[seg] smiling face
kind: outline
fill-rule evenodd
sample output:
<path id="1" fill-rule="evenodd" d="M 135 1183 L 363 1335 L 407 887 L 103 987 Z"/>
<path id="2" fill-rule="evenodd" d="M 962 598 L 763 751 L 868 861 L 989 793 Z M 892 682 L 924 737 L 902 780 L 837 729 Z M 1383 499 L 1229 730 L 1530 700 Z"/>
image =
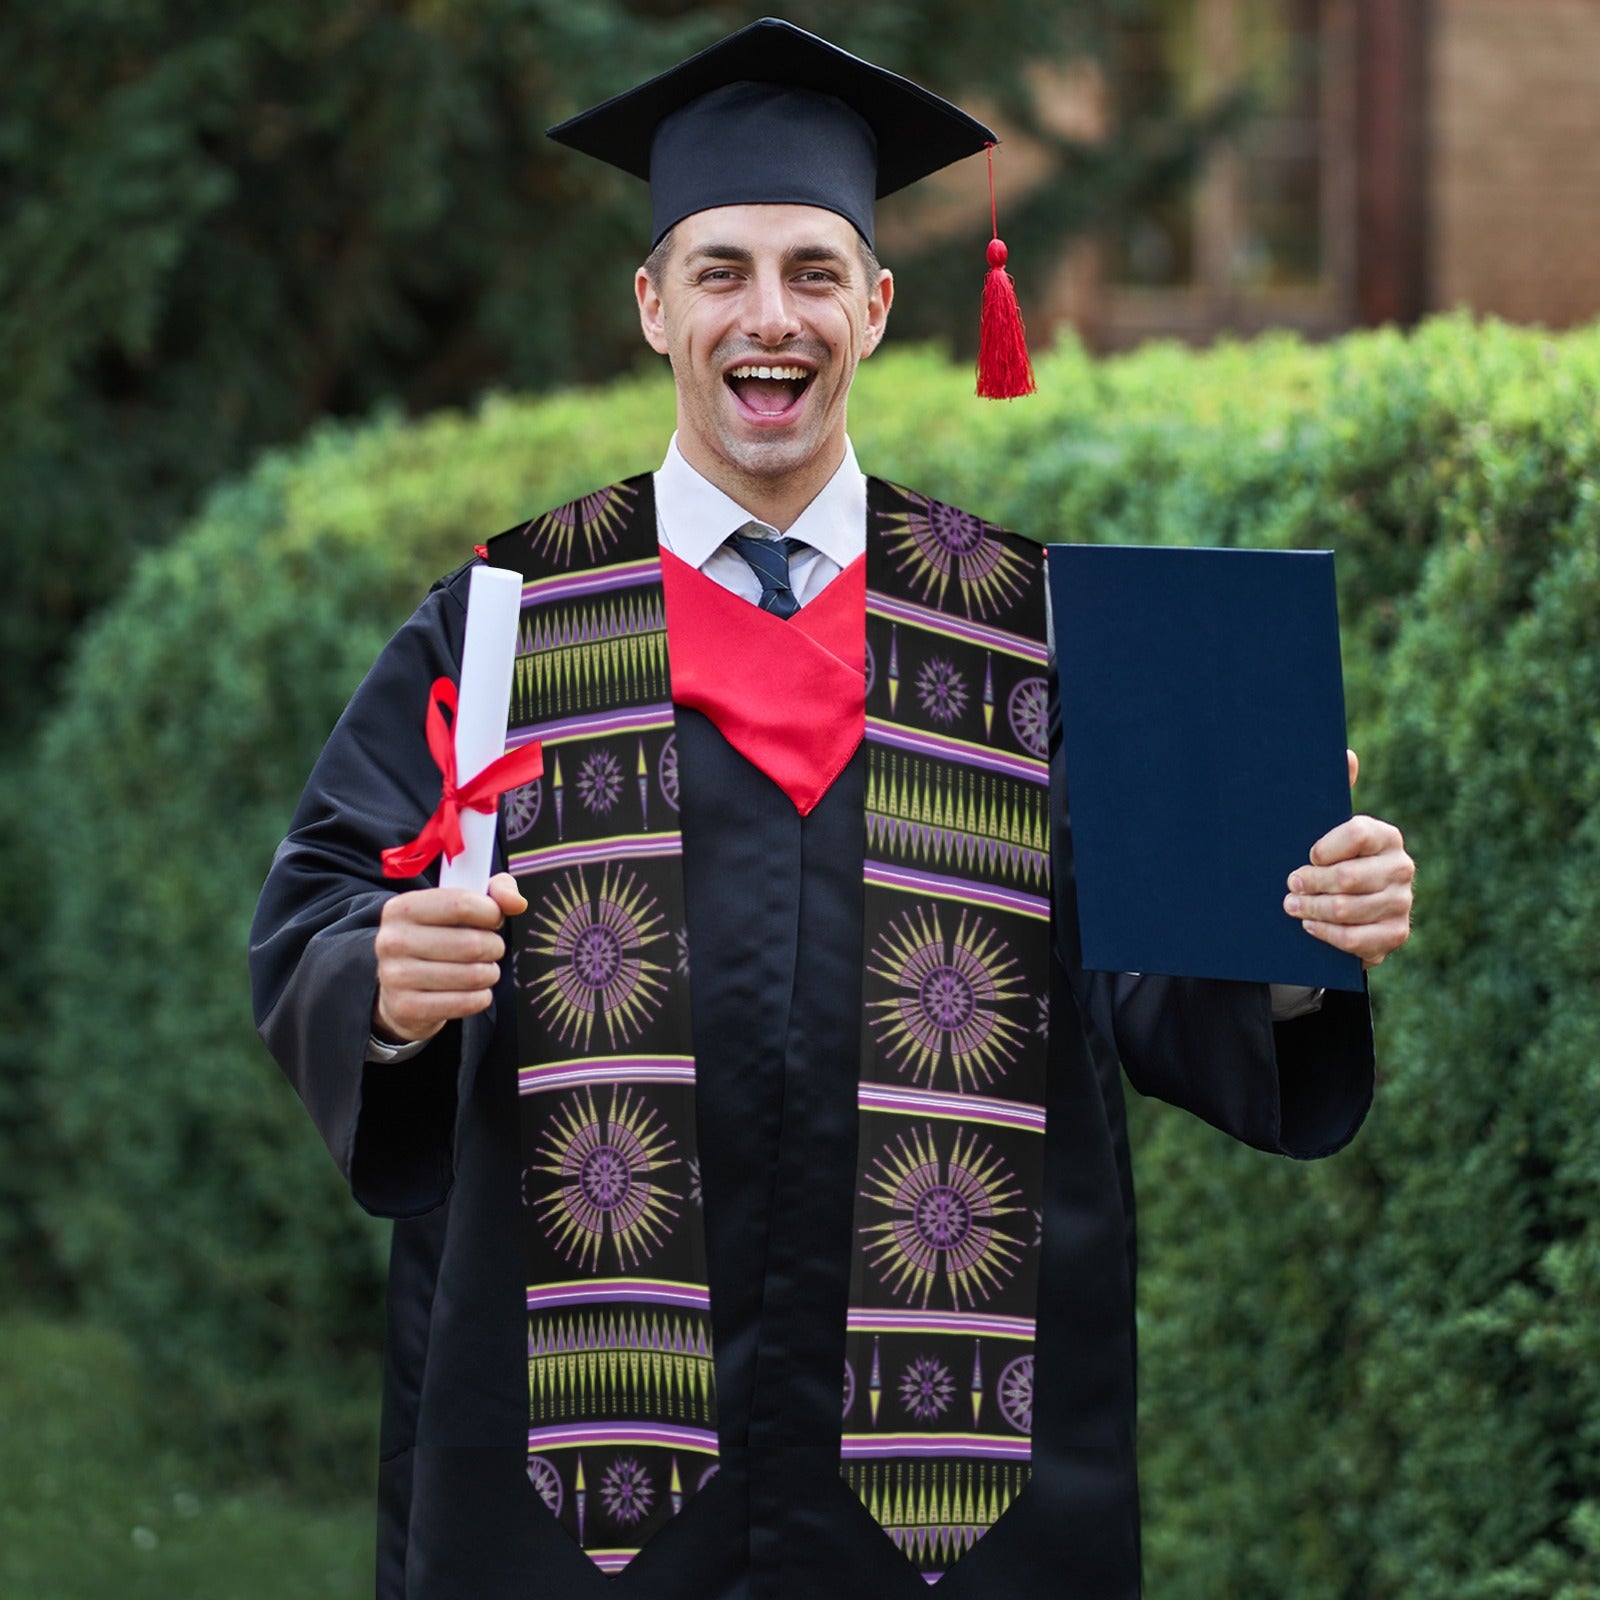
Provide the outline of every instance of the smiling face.
<path id="1" fill-rule="evenodd" d="M 765 204 L 724 207 L 692 214 L 678 224 L 658 282 L 642 267 L 635 278 L 642 328 L 652 348 L 670 358 L 676 385 L 679 448 L 689 463 L 743 506 L 781 528 L 786 527 L 824 485 L 843 458 L 848 394 L 857 365 L 880 342 L 892 297 L 892 277 L 880 268 L 870 272 L 861 238 L 843 217 L 813 206 Z"/>

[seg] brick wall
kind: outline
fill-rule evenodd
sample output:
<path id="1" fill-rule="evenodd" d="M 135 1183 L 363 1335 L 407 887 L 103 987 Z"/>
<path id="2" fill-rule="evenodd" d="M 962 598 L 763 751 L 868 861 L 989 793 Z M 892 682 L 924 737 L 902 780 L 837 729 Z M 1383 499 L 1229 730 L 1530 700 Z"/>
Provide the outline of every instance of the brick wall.
<path id="1" fill-rule="evenodd" d="M 1430 302 L 1438 308 L 1461 305 L 1513 319 L 1561 326 L 1600 317 L 1600 0 L 1433 0 L 1430 76 Z"/>

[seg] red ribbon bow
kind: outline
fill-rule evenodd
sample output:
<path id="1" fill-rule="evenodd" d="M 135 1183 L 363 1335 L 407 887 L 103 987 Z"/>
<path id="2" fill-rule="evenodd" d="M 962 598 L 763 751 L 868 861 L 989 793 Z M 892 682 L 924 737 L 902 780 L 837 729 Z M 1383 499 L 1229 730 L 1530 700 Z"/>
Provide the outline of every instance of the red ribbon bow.
<path id="1" fill-rule="evenodd" d="M 459 814 L 464 807 L 486 814 L 494 813 L 501 794 L 543 775 L 542 745 L 537 741 L 502 755 L 458 788 L 454 733 L 458 702 L 457 686 L 449 679 L 441 676 L 430 687 L 426 726 L 428 748 L 442 775 L 442 792 L 438 806 L 413 842 L 382 851 L 383 873 L 388 878 L 409 878 L 421 874 L 442 852 L 448 862 L 465 848 Z M 447 724 L 444 712 L 451 714 Z"/>

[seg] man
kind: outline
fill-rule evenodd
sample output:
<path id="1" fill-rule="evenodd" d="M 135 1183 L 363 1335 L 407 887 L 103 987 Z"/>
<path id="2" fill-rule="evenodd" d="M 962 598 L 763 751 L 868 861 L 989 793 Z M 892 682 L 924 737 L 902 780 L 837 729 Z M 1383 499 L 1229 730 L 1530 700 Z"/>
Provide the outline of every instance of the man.
<path id="1" fill-rule="evenodd" d="M 656 245 L 635 283 L 643 335 L 674 369 L 679 427 L 660 471 L 589 495 L 494 540 L 488 559 L 524 573 L 526 614 L 510 742 L 543 741 L 546 776 L 511 798 L 502 820 L 508 865 L 484 895 L 384 883 L 378 853 L 417 832 L 440 795 L 421 725 L 433 681 L 458 676 L 466 570 L 443 581 L 387 648 L 329 740 L 265 889 L 252 945 L 260 1023 L 365 1207 L 394 1218 L 379 1593 L 442 1600 L 633 1594 L 664 1600 L 946 1594 L 1124 1600 L 1138 1592 L 1131 1195 L 1117 1056 L 1138 1085 L 1265 1149 L 1320 1156 L 1352 1136 L 1372 1094 L 1371 1032 L 1365 996 L 1081 971 L 1061 771 L 1048 772 L 1043 571 L 1036 547 L 924 496 L 862 477 L 845 434 L 851 378 L 882 337 L 894 286 L 871 252 L 871 199 L 993 137 L 953 108 L 786 25 L 767 21 L 556 133 L 651 179 Z M 1412 867 L 1392 826 L 1357 816 L 1286 867 L 1288 915 L 1373 965 L 1406 938 Z"/>

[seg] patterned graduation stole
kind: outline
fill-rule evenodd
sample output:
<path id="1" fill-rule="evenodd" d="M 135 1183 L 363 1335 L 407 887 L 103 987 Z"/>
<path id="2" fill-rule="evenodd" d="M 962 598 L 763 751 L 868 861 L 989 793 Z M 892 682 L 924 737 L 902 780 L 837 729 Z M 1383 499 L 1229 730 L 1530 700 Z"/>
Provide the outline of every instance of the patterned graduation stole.
<path id="1" fill-rule="evenodd" d="M 1042 552 L 956 510 L 869 479 L 866 901 L 860 1175 L 844 1400 L 843 1473 L 893 1539 L 930 1581 L 992 1524 L 1027 1480 L 1043 1133 L 1043 1006 L 1050 949 Z M 524 613 L 507 746 L 544 740 L 545 777 L 507 797 L 503 811 L 509 862 L 531 904 L 515 936 L 530 1403 L 528 1473 L 544 1502 L 602 1570 L 616 1573 L 717 1471 L 716 1408 L 697 1147 L 675 740 L 652 482 L 648 474 L 585 497 L 494 540 L 489 560 L 524 572 Z"/>
<path id="2" fill-rule="evenodd" d="M 966 513 L 873 481 L 868 510 L 881 535 L 869 544 L 865 962 L 857 1190 L 846 1351 L 842 1472 L 869 1510 L 928 1581 L 936 1581 L 1004 1512 L 1030 1477 L 1036 1291 L 1042 1210 L 1046 1025 L 1050 948 L 1049 789 L 1043 551 Z"/>
<path id="3" fill-rule="evenodd" d="M 540 1496 L 601 1570 L 617 1573 L 717 1470 L 716 1406 L 697 1148 L 673 713 L 651 478 L 643 476 L 584 497 L 492 542 L 490 561 L 522 571 L 526 580 L 507 746 L 544 741 L 545 777 L 508 797 L 503 813 L 509 863 L 531 905 L 515 936 L 529 1387 L 528 1473 Z"/>

